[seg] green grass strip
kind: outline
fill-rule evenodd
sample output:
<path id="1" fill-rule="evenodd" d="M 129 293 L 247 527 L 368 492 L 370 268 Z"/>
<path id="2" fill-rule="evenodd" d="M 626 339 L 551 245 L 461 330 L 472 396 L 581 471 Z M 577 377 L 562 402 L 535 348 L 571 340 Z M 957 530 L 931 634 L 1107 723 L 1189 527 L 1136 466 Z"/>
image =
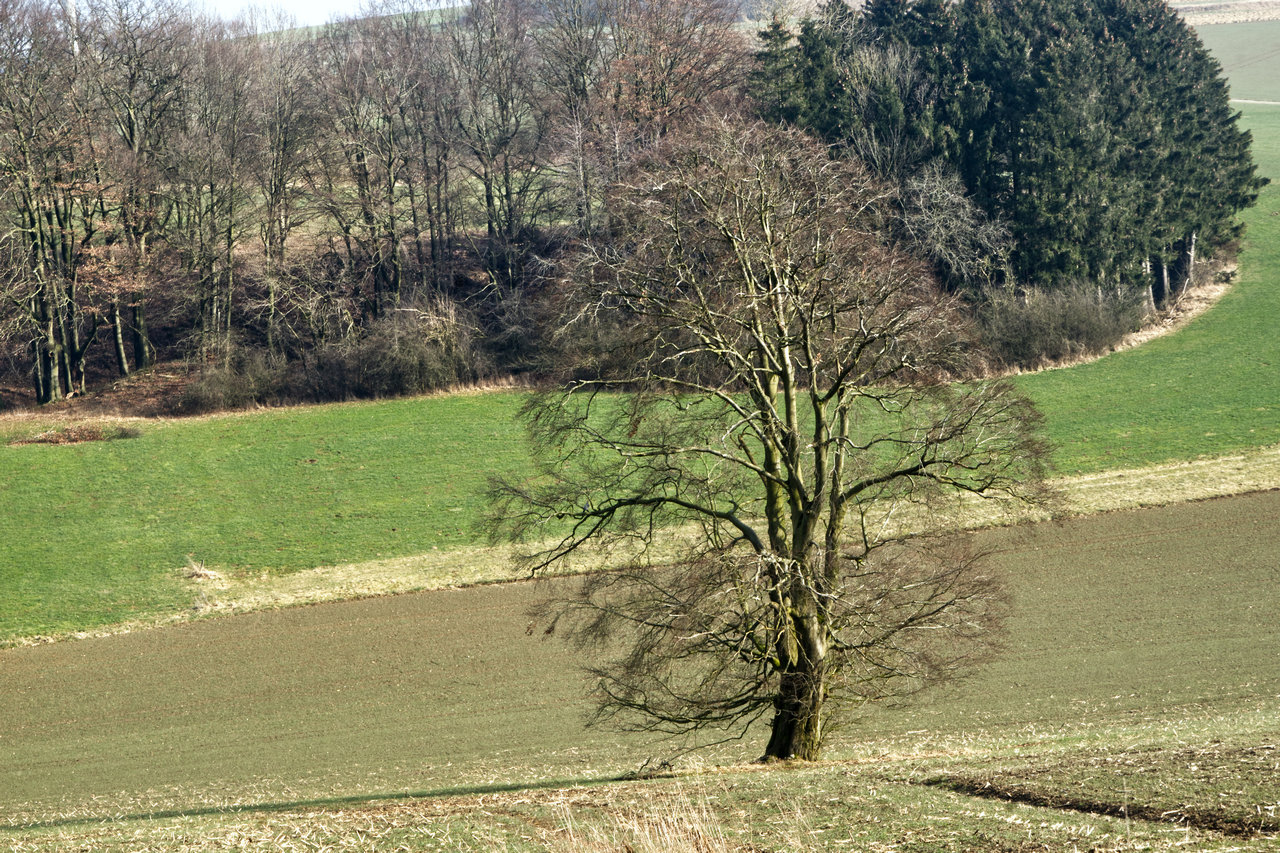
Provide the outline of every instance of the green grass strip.
<path id="1" fill-rule="evenodd" d="M 476 542 L 474 523 L 483 508 L 487 476 L 496 471 L 518 471 L 527 457 L 521 431 L 513 419 L 520 402 L 517 394 L 490 394 L 320 407 L 141 425 L 139 438 L 69 445 L 32 444 L 0 448 L 0 638 L 86 629 L 191 604 L 183 574 L 189 560 L 241 575 L 286 572 L 322 565 L 425 553 Z"/>

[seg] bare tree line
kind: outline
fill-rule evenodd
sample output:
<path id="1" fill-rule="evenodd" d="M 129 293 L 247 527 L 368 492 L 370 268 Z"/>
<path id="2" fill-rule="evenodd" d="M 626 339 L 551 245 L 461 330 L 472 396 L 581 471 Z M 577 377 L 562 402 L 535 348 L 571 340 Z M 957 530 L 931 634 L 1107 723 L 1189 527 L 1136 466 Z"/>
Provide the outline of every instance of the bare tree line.
<path id="1" fill-rule="evenodd" d="M 636 157 L 712 101 L 736 97 L 749 46 L 735 27 L 738 8 L 728 0 L 689 5 L 670 0 L 479 0 L 465 9 L 427 11 L 397 0 L 315 30 L 289 30 L 281 20 L 219 21 L 170 0 L 94 0 L 77 8 L 38 0 L 0 0 L 0 332 L 10 369 L 29 374 L 37 401 L 50 402 L 84 390 L 95 366 L 123 375 L 178 353 L 219 365 L 247 346 L 282 362 L 304 362 L 319 347 L 365 335 L 399 317 L 474 316 L 499 360 L 518 350 L 539 261 L 562 242 L 601 228 L 603 188 Z"/>

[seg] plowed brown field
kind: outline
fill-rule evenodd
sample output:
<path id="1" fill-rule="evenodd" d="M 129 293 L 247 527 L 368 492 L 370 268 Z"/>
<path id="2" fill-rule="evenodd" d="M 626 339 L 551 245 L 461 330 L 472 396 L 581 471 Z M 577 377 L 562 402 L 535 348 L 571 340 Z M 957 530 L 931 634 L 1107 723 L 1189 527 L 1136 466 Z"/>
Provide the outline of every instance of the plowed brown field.
<path id="1" fill-rule="evenodd" d="M 17 825 L 262 804 L 324 804 L 410 792 L 485 791 L 604 776 L 633 768 L 647 756 L 668 754 L 672 748 L 583 727 L 584 700 L 572 650 L 528 632 L 524 609 L 542 593 L 535 584 L 514 584 L 373 599 L 237 616 L 106 638 L 0 651 L 0 816 Z M 844 746 L 909 731 L 954 732 L 1077 725 L 1082 721 L 1211 713 L 1216 703 L 1275 703 L 1280 682 L 1280 491 L 991 532 L 1006 550 L 999 558 L 1009 577 L 1015 612 L 1003 656 L 963 686 L 908 710 L 878 710 L 846 735 Z M 718 754 L 727 759 L 752 759 L 760 746 L 749 739 Z"/>

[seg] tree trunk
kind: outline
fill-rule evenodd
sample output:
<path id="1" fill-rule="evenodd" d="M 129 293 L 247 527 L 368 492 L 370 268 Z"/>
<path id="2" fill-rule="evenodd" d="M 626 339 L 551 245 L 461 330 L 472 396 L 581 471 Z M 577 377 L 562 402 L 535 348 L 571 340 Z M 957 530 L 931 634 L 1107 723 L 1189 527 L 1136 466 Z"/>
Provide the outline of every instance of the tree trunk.
<path id="1" fill-rule="evenodd" d="M 59 312 L 60 336 L 63 343 L 62 359 L 63 365 L 64 386 L 69 394 L 79 393 L 83 394 L 85 390 L 84 361 L 87 345 L 81 346 L 73 285 L 63 293 Z"/>
<path id="2" fill-rule="evenodd" d="M 1152 272 L 1150 292 L 1152 305 L 1158 310 L 1163 308 L 1168 295 L 1168 266 L 1163 260 L 1157 258 L 1152 260 L 1151 266 Z"/>
<path id="3" fill-rule="evenodd" d="M 1149 256 L 1143 259 L 1142 266 L 1142 273 L 1145 279 L 1148 283 L 1145 289 L 1145 312 L 1148 316 L 1156 314 L 1157 309 L 1155 298 L 1155 283 L 1152 272 L 1151 258 Z"/>
<path id="4" fill-rule="evenodd" d="M 51 295 L 51 287 L 45 283 L 31 299 L 31 314 L 39 330 L 38 336 L 31 342 L 33 384 L 38 403 L 43 404 L 60 400 L 64 397 L 67 387 L 63 382 L 64 359 L 62 349 L 61 331 L 56 301 Z"/>
<path id="5" fill-rule="evenodd" d="M 62 400 L 65 394 L 61 371 L 61 354 L 55 345 L 51 345 L 47 335 L 44 340 L 39 340 L 32 343 L 33 355 L 33 382 L 38 403 L 45 404 Z"/>
<path id="6" fill-rule="evenodd" d="M 125 377 L 129 375 L 130 367 L 125 342 L 123 321 L 118 300 L 113 300 L 111 307 L 111 320 L 113 332 L 114 351 L 120 376 Z"/>
<path id="7" fill-rule="evenodd" d="M 145 308 L 141 298 L 131 306 L 132 322 L 132 341 L 134 353 L 134 362 L 138 369 L 145 369 L 152 365 L 152 352 L 151 345 L 146 333 Z"/>
<path id="8" fill-rule="evenodd" d="M 1179 299 L 1184 295 L 1193 282 L 1194 278 L 1196 258 L 1196 252 L 1197 232 L 1192 231 L 1185 243 L 1183 257 L 1184 274 L 1179 294 Z"/>
<path id="9" fill-rule="evenodd" d="M 65 338 L 65 328 L 57 330 L 57 334 L 60 342 L 56 352 L 56 368 L 61 386 L 65 391 L 66 396 L 72 396 L 77 391 L 76 387 L 73 364 L 73 354 Z"/>
<path id="10" fill-rule="evenodd" d="M 762 759 L 780 759 L 817 760 L 820 756 L 822 737 L 821 723 L 825 689 L 821 662 L 816 665 L 800 665 L 782 675 L 776 700 L 770 739 Z"/>
<path id="11" fill-rule="evenodd" d="M 268 293 L 268 314 L 266 326 L 267 350 L 273 357 L 282 355 L 278 333 L 279 315 L 278 307 L 279 295 L 279 288 L 278 281 L 273 273 L 269 271 L 265 277 Z"/>

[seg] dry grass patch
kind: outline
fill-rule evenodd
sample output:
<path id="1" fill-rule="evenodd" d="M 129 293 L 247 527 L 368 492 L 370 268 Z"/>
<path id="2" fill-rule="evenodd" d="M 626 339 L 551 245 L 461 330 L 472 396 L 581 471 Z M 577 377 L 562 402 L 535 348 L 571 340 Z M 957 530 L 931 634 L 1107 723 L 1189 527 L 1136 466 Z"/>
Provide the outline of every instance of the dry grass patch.
<path id="1" fill-rule="evenodd" d="M 1061 481 L 1069 509 L 1076 514 L 1171 504 L 1280 488 L 1280 445 L 1218 458 L 1169 463 L 1137 469 L 1117 470 L 1071 477 Z"/>
<path id="2" fill-rule="evenodd" d="M 92 419 L 44 429 L 31 433 L 20 432 L 10 438 L 7 444 L 14 445 L 43 444 L 61 445 L 135 438 L 141 435 L 141 431 L 132 421 L 137 419 Z"/>
<path id="3" fill-rule="evenodd" d="M 13 838 L 12 850 L 124 850 L 137 851 L 256 850 L 545 851 L 549 853 L 718 853 L 787 850 L 805 853 L 854 850 L 879 853 L 931 853 L 938 850 L 1008 853 L 1039 851 L 1145 851 L 1266 849 L 1250 842 L 1188 828 L 1172 833 L 1157 823 L 987 800 L 936 787 L 929 788 L 835 765 L 731 770 L 702 777 L 457 797 L 410 799 L 392 803 L 176 817 L 71 828 Z"/>
<path id="4" fill-rule="evenodd" d="M 202 606 L 194 608 L 199 614 L 234 613 L 419 591 L 466 587 L 480 584 L 519 580 L 528 576 L 515 565 L 510 549 L 505 547 L 480 547 L 455 550 L 437 551 L 412 556 L 319 567 L 282 576 L 267 573 L 243 575 L 221 574 L 216 578 L 195 578 L 198 592 L 204 595 Z"/>

